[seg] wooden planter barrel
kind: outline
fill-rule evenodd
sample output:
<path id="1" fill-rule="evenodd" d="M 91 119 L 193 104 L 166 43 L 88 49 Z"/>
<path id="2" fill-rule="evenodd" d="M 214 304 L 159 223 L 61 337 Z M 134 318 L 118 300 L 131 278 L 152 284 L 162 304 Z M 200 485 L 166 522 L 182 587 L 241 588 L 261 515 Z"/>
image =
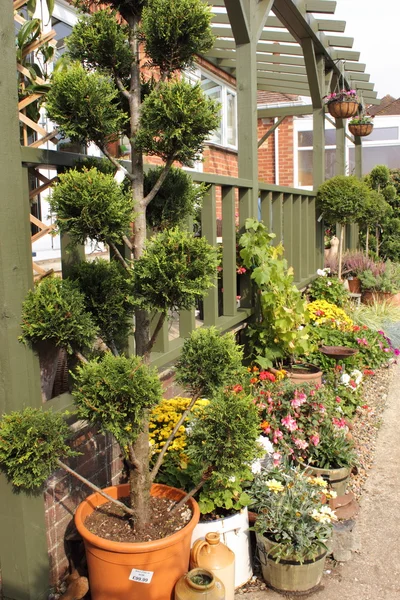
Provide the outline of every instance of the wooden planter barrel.
<path id="1" fill-rule="evenodd" d="M 361 137 L 370 135 L 373 129 L 373 124 L 371 123 L 366 123 L 364 124 L 350 124 L 349 126 L 349 130 L 354 136 L 358 136 Z"/>
<path id="2" fill-rule="evenodd" d="M 336 118 L 349 118 L 357 115 L 359 104 L 358 106 L 358 102 L 352 101 L 334 101 L 327 104 L 329 113 Z"/>

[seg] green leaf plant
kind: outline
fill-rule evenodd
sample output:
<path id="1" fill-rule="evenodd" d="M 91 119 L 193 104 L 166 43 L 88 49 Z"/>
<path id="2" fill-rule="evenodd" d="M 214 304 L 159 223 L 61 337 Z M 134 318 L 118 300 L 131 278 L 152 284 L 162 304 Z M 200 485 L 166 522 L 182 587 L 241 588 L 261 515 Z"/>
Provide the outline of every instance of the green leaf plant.
<path id="1" fill-rule="evenodd" d="M 306 302 L 293 282 L 293 270 L 287 266 L 287 262 L 283 257 L 283 245 L 272 246 L 273 234 L 269 234 L 263 224 L 253 219 L 247 219 L 244 232 L 239 241 L 241 248 L 240 255 L 243 260 L 244 266 L 251 271 L 251 278 L 255 283 L 257 310 L 255 323 L 250 325 L 249 329 L 250 345 L 253 358 L 264 368 L 270 367 L 275 363 L 288 362 L 292 364 L 297 356 L 303 355 L 309 350 L 308 339 L 307 317 L 305 309 Z"/>

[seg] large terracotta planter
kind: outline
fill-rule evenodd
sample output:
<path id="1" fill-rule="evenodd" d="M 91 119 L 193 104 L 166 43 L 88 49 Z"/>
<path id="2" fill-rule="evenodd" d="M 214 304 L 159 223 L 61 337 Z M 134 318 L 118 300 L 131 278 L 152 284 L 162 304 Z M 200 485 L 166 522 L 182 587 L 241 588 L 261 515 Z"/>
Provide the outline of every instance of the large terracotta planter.
<path id="1" fill-rule="evenodd" d="M 287 378 L 294 384 L 308 383 L 317 385 L 322 383 L 322 371 L 317 367 L 313 365 L 307 364 L 296 364 L 291 368 L 287 367 L 283 367 L 286 372 Z M 269 369 L 273 374 L 277 374 L 277 370 L 273 368 Z"/>
<path id="2" fill-rule="evenodd" d="M 363 137 L 366 136 L 370 135 L 373 129 L 373 124 L 371 123 L 365 123 L 363 124 L 350 124 L 349 127 L 349 131 L 355 136 Z"/>
<path id="3" fill-rule="evenodd" d="M 355 116 L 358 112 L 358 106 L 359 108 L 358 102 L 348 101 L 336 101 L 328 103 L 327 107 L 329 112 L 333 117 L 338 118 L 349 118 Z"/>
<path id="4" fill-rule="evenodd" d="M 159 540 L 140 543 L 124 543 L 112 541 L 94 535 L 84 525 L 85 518 L 99 506 L 108 502 L 101 494 L 96 493 L 91 495 L 79 505 L 75 515 L 75 524 L 84 541 L 88 566 L 91 598 L 93 600 L 172 600 L 174 587 L 179 578 L 188 571 L 190 552 L 190 543 L 193 530 L 199 520 L 200 512 L 197 504 L 192 498 L 187 502 L 192 511 L 192 519 L 184 528 L 171 535 Z M 151 489 L 152 496 L 166 497 L 178 501 L 186 495 L 183 491 L 156 483 Z M 129 484 L 108 487 L 105 491 L 114 498 L 121 498 L 129 495 Z M 135 581 L 132 577 L 143 578 L 145 582 Z"/>
<path id="5" fill-rule="evenodd" d="M 274 557 L 274 547 L 276 544 L 264 536 L 256 533 L 258 555 L 259 555 L 264 581 L 271 587 L 279 591 L 288 592 L 307 592 L 313 589 L 320 583 L 324 569 L 326 552 L 322 553 L 313 560 L 305 560 L 302 564 L 294 560 L 280 560 L 278 563 Z"/>
<path id="6" fill-rule="evenodd" d="M 389 301 L 395 305 L 399 305 L 400 294 L 397 294 L 381 292 L 367 290 L 362 292 L 362 296 L 361 299 L 362 303 L 369 305 L 375 302 Z"/>
<path id="7" fill-rule="evenodd" d="M 349 277 L 347 280 L 350 294 L 351 293 L 353 293 L 357 294 L 361 293 L 361 280 L 357 277 Z"/>

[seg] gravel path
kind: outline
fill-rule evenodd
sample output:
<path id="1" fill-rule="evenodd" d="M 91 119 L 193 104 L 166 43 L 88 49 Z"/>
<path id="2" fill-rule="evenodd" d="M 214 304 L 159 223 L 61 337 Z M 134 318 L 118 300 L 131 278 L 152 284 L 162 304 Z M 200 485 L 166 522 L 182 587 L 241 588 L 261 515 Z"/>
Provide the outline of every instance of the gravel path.
<path id="1" fill-rule="evenodd" d="M 338 563 L 327 561 L 325 574 L 320 588 L 308 596 L 316 600 L 390 600 L 400 599 L 400 521 L 397 510 L 397 502 L 400 495 L 400 436 L 398 423 L 400 423 L 400 365 L 393 365 L 388 369 L 382 369 L 366 382 L 364 398 L 366 407 L 357 411 L 352 432 L 359 458 L 358 474 L 352 476 L 350 487 L 361 501 L 361 511 L 357 521 L 357 530 L 361 542 L 360 551 L 353 554 L 353 559 L 345 563 Z M 235 594 L 235 599 L 252 600 L 280 600 L 283 596 L 289 599 L 299 598 L 293 594 L 282 595 L 268 589 L 260 579 L 254 578 L 253 582 L 242 588 Z"/>

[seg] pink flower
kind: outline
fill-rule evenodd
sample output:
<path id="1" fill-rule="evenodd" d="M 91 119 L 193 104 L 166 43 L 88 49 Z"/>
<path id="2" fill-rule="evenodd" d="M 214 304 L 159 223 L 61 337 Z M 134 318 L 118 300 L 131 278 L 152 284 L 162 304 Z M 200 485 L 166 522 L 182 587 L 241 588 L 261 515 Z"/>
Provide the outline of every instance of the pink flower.
<path id="1" fill-rule="evenodd" d="M 298 438 L 297 438 L 293 440 L 295 441 L 294 442 L 297 447 L 297 448 L 301 449 L 305 449 L 307 448 L 309 444 L 305 441 Z"/>
<path id="2" fill-rule="evenodd" d="M 356 338 L 357 343 L 360 345 L 368 346 L 368 341 L 365 337 L 363 338 Z"/>
<path id="3" fill-rule="evenodd" d="M 237 384 L 233 386 L 233 392 L 238 393 L 242 391 L 243 391 L 243 387 L 239 384 Z"/>
<path id="4" fill-rule="evenodd" d="M 315 395 L 316 391 L 315 390 L 311 390 L 310 392 L 310 396 L 314 397 L 313 396 Z"/>
<path id="5" fill-rule="evenodd" d="M 244 267 L 240 267 L 238 268 L 237 269 L 237 274 L 242 274 L 246 273 L 246 268 Z"/>
<path id="6" fill-rule="evenodd" d="M 273 443 L 276 444 L 278 443 L 278 440 L 283 438 L 283 433 L 278 429 L 277 428 L 274 432 L 273 437 Z"/>
<path id="7" fill-rule="evenodd" d="M 319 445 L 320 439 L 318 434 L 314 434 L 310 436 L 310 442 L 315 446 Z"/>
<path id="8" fill-rule="evenodd" d="M 341 398 L 338 396 L 336 396 L 335 400 L 337 403 L 341 403 Z"/>
<path id="9" fill-rule="evenodd" d="M 281 458 L 281 454 L 279 452 L 275 452 L 274 454 L 273 452 L 273 462 L 274 466 L 278 466 L 280 462 Z"/>
<path id="10" fill-rule="evenodd" d="M 281 423 L 291 432 L 299 428 L 295 419 L 289 415 L 287 415 L 287 416 L 281 419 Z"/>
<path id="11" fill-rule="evenodd" d="M 395 348 L 394 351 L 395 356 L 399 356 L 400 354 L 400 350 L 399 348 Z"/>
<path id="12" fill-rule="evenodd" d="M 224 269 L 223 268 L 222 266 L 217 266 L 217 271 L 220 272 Z"/>
<path id="13" fill-rule="evenodd" d="M 346 422 L 344 418 L 339 419 L 334 417 L 333 419 L 332 417 L 332 421 L 335 426 L 339 428 L 344 428 L 347 426 Z"/>

